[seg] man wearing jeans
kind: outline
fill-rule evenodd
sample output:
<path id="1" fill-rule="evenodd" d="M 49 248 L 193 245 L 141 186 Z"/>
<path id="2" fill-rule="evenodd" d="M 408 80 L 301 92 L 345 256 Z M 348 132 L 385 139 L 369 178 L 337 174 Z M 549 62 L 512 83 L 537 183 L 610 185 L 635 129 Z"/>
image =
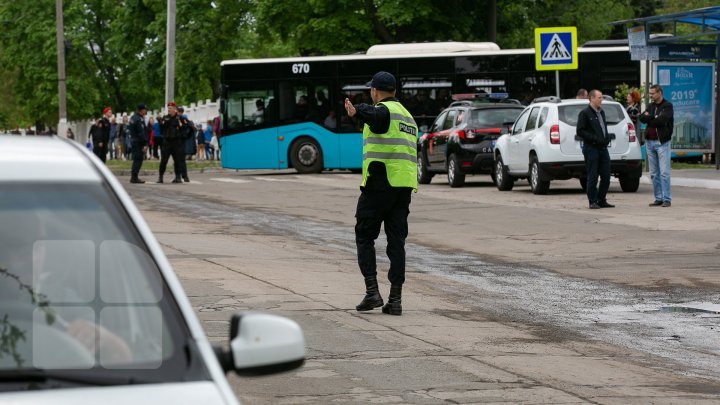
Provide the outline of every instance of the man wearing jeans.
<path id="1" fill-rule="evenodd" d="M 648 205 L 653 206 L 671 207 L 670 180 L 671 156 L 671 141 L 674 123 L 673 105 L 664 98 L 661 86 L 657 85 L 651 85 L 649 95 L 652 101 L 644 113 L 639 116 L 639 120 L 647 125 L 645 132 L 647 158 L 654 192 L 654 201 Z"/>

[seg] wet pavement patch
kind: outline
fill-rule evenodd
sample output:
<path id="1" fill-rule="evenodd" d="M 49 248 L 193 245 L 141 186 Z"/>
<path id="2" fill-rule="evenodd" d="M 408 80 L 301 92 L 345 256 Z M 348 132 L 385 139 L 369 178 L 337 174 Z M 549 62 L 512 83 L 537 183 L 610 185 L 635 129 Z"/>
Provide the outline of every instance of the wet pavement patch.
<path id="1" fill-rule="evenodd" d="M 720 314 L 720 305 L 714 304 L 701 304 L 692 306 L 690 305 L 681 305 L 665 306 L 660 308 L 660 312 L 681 313 L 701 313 Z"/>

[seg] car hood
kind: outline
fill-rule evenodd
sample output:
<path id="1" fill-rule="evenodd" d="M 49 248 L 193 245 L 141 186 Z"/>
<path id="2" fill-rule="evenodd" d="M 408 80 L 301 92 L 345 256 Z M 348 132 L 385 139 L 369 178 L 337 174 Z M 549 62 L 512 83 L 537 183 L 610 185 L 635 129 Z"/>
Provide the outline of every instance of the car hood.
<path id="1" fill-rule="evenodd" d="M 30 391 L 0 394 L 0 402 L 4 404 L 20 405 L 41 403 L 59 405 L 101 404 L 105 405 L 122 404 L 137 404 L 151 402 L 159 404 L 201 404 L 205 405 L 226 404 L 236 404 L 235 399 L 227 400 L 222 396 L 220 391 L 212 381 L 154 384 L 147 384 L 126 386 L 54 389 L 39 391 Z"/>

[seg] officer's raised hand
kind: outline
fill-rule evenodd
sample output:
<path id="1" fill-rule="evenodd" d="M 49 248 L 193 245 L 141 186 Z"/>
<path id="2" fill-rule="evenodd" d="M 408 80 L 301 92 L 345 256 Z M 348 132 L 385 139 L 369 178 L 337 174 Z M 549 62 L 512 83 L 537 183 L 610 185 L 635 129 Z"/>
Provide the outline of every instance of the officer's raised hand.
<path id="1" fill-rule="evenodd" d="M 352 117 L 356 114 L 356 110 L 355 108 L 349 99 L 350 98 L 346 98 L 345 101 L 345 106 L 348 116 Z"/>

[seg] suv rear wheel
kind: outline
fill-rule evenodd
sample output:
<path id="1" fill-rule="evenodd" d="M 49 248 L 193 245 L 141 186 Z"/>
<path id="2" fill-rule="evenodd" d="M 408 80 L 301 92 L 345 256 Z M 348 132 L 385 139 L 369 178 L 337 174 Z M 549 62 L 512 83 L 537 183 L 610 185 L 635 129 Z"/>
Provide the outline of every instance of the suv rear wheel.
<path id="1" fill-rule="evenodd" d="M 463 186 L 465 181 L 465 174 L 461 172 L 459 163 L 457 158 L 455 154 L 451 154 L 448 159 L 448 173 L 447 173 L 449 185 L 454 188 Z"/>
<path id="2" fill-rule="evenodd" d="M 495 183 L 497 187 L 500 191 L 509 191 L 513 189 L 514 183 L 514 179 L 508 174 L 507 169 L 504 164 L 501 156 L 498 155 L 495 163 L 494 178 Z"/>
<path id="3" fill-rule="evenodd" d="M 620 185 L 623 192 L 635 192 L 639 189 L 640 178 L 632 178 L 627 175 L 619 175 L 619 181 Z"/>
<path id="4" fill-rule="evenodd" d="M 545 181 L 540 179 L 540 169 L 538 161 L 536 156 L 532 156 L 530 161 L 529 174 L 528 180 L 531 188 L 532 192 L 537 195 L 541 194 L 545 194 L 549 191 L 550 181 Z"/>

